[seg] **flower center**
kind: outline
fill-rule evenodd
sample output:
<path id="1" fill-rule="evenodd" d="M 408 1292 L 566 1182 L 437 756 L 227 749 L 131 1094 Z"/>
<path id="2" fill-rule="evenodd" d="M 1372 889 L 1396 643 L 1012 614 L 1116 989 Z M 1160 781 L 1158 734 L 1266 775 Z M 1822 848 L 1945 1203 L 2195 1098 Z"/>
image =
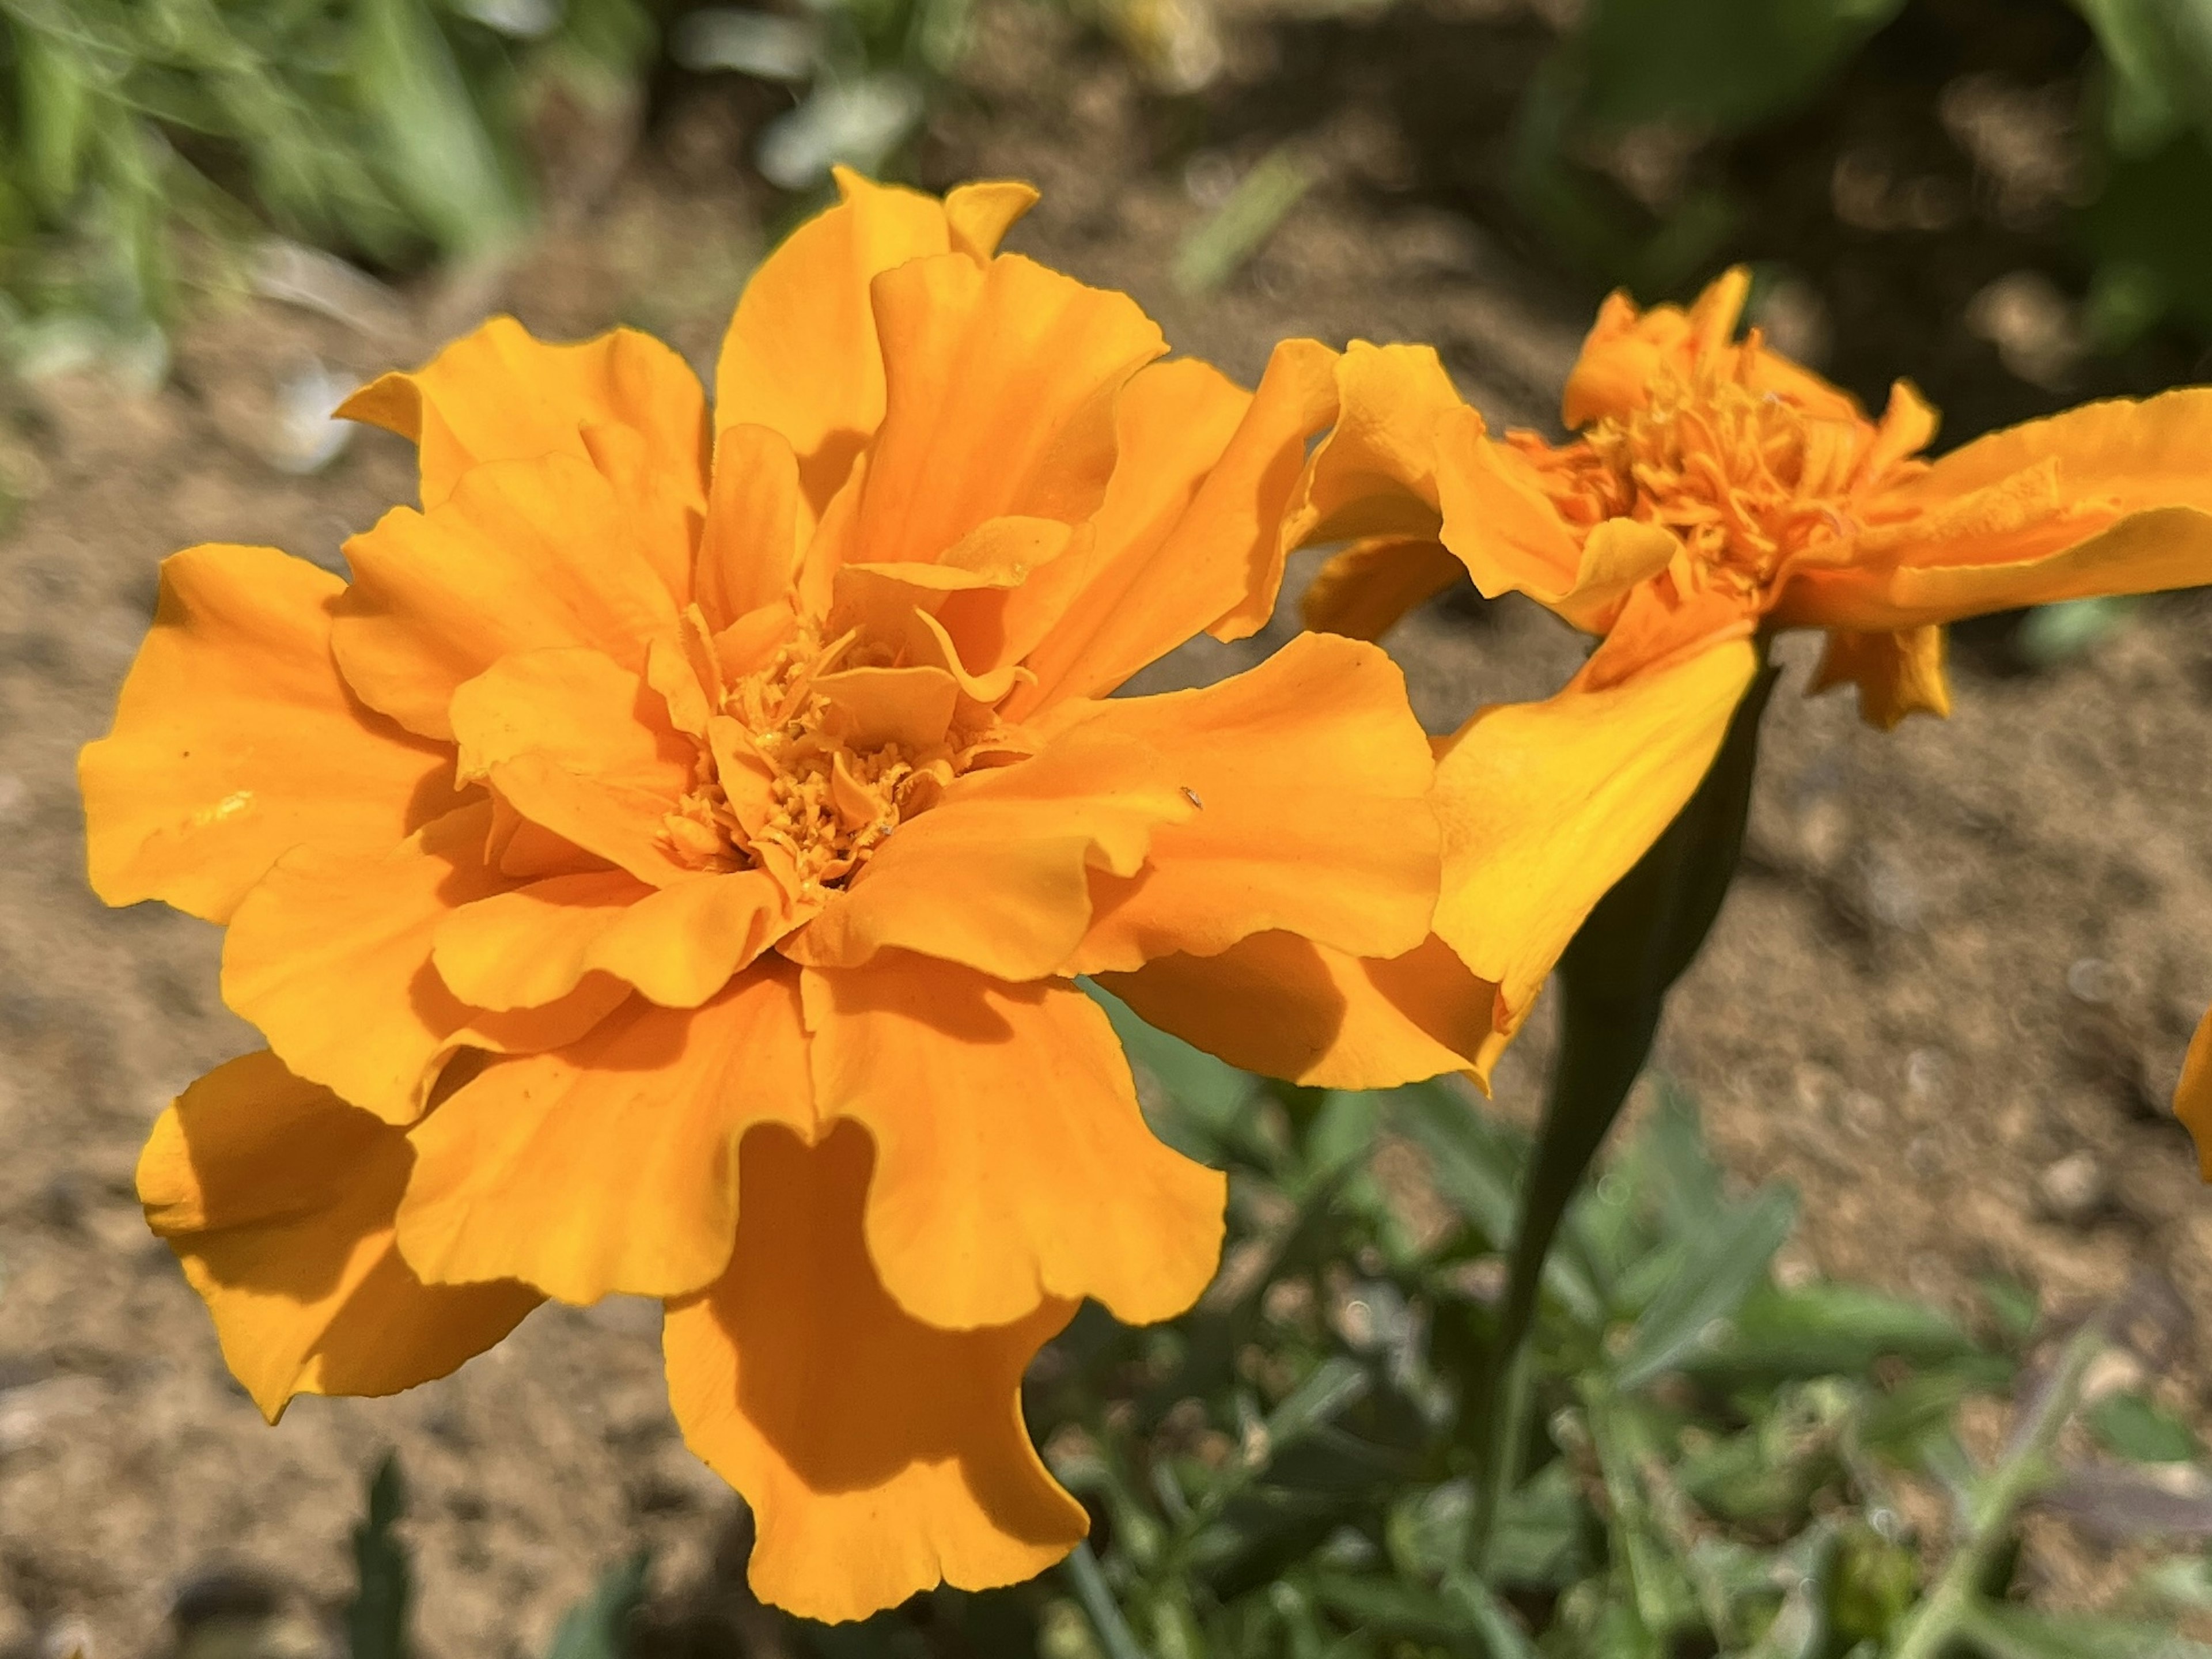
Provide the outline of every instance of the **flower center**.
<path id="1" fill-rule="evenodd" d="M 662 824 L 667 843 L 682 861 L 704 871 L 766 870 L 801 901 L 846 884 L 905 821 L 931 808 L 953 779 L 971 768 L 1018 757 L 1027 745 L 980 704 L 960 708 L 951 680 L 937 670 L 893 666 L 890 652 L 850 632 L 825 642 L 817 625 L 804 622 L 757 667 L 727 681 L 716 644 L 695 619 L 687 619 L 684 648 L 707 700 L 703 730 L 695 734 L 694 786 Z"/>
<path id="2" fill-rule="evenodd" d="M 1546 487 L 1565 516 L 1586 528 L 1607 518 L 1627 517 L 1666 526 L 1681 538 L 1687 557 L 1676 559 L 1677 583 L 1698 588 L 1717 582 L 1748 593 L 1768 588 L 1792 557 L 1814 544 L 1849 536 L 1856 526 L 1850 510 L 1852 485 L 1875 432 L 1863 420 L 1822 418 L 1779 392 L 1758 389 L 1710 368 L 1692 382 L 1665 376 L 1652 385 L 1647 404 L 1626 416 L 1607 416 L 1592 424 L 1576 444 L 1547 452 L 1533 434 L 1508 435 L 1544 471 Z M 1735 360 L 1747 369 L 1756 354 L 1746 349 Z"/>

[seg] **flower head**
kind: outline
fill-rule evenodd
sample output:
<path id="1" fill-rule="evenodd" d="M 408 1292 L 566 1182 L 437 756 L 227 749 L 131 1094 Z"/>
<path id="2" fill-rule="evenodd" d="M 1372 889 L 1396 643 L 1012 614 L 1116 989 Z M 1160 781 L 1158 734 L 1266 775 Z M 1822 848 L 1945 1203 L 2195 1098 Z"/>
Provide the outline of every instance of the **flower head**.
<path id="1" fill-rule="evenodd" d="M 1565 388 L 1565 443 L 1517 430 L 1493 439 L 1425 348 L 1353 346 L 1341 367 L 1345 407 L 1316 455 L 1294 510 L 1294 539 L 1352 543 L 1322 568 L 1304 598 L 1310 624 L 1374 639 L 1413 605 L 1467 574 L 1486 596 L 1523 591 L 1600 638 L 1569 686 L 1545 702 L 1485 708 L 1440 747 L 1437 801 L 1447 838 L 1437 931 L 1475 972 L 1499 982 L 1504 1025 L 1517 1022 L 1588 911 L 1670 823 L 1705 774 L 1759 661 L 1754 641 L 1783 627 L 1823 628 L 1827 648 L 1812 689 L 1854 684 L 1865 719 L 1887 729 L 1912 712 L 1947 713 L 1942 623 L 1982 612 L 2085 596 L 2146 592 L 2212 581 L 2212 389 L 2184 389 L 2142 403 L 2106 402 L 1996 433 L 1929 461 L 1936 416 L 1907 383 L 1896 383 L 1881 416 L 1738 327 L 1749 283 L 1740 270 L 1717 280 L 1692 307 L 1639 309 L 1621 294 L 1607 300 Z"/>
<path id="2" fill-rule="evenodd" d="M 386 1393 L 442 1373 L 498 1339 L 543 1297 L 661 1297 L 672 1401 L 690 1444 L 755 1506 L 759 1592 L 817 1618 L 856 1617 L 935 1583 L 999 1584 L 1054 1560 L 1085 1528 L 1030 1446 L 1015 1395 L 1022 1370 L 1086 1296 L 1139 1322 L 1187 1308 L 1216 1267 L 1224 1182 L 1151 1136 L 1105 1017 L 1071 979 L 1097 973 L 1158 1018 L 1241 1060 L 1312 1080 L 1376 1085 L 1468 1065 L 1490 1037 L 1495 996 L 1429 935 L 1438 860 L 1431 756 L 1389 660 L 1367 644 L 1307 635 L 1249 673 L 1196 691 L 1107 699 L 1128 676 L 1195 632 L 1248 633 L 1268 615 L 1282 564 L 1281 516 L 1340 398 L 1336 354 L 1290 342 L 1253 393 L 1166 348 L 1135 305 L 994 249 L 1032 192 L 991 184 L 930 198 L 843 178 L 843 202 L 797 231 L 748 285 L 723 346 L 713 406 L 678 357 L 635 332 L 548 346 L 502 319 L 345 407 L 417 443 L 422 497 L 348 543 L 350 583 L 265 548 L 199 546 L 166 562 L 161 608 L 107 736 L 82 757 L 93 883 L 113 903 L 155 896 L 226 925 L 223 991 L 270 1045 L 202 1079 L 158 1122 L 139 1170 L 148 1213 L 211 1308 L 228 1363 L 272 1419 L 296 1392 Z"/>

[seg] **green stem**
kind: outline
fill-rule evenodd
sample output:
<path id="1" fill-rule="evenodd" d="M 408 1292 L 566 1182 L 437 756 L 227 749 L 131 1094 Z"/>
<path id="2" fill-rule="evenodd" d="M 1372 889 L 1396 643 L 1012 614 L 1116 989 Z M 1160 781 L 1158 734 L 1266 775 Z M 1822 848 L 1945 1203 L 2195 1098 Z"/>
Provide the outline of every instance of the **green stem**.
<path id="1" fill-rule="evenodd" d="M 2051 1480 L 2053 1453 L 2060 1434 L 2079 1405 L 2081 1388 L 2088 1368 L 2107 1341 L 2102 1320 L 2093 1320 L 2074 1336 L 2061 1354 L 2055 1372 L 2001 1461 L 1975 1491 L 1968 1506 L 1966 1531 L 1933 1589 L 1905 1621 L 1889 1659 L 1939 1659 L 1948 1644 L 1971 1628 L 1979 1606 L 1980 1588 L 1995 1558 L 2008 1540 L 2017 1510 Z"/>
<path id="2" fill-rule="evenodd" d="M 1065 1564 L 1079 1600 L 1088 1615 L 1109 1659 L 1149 1659 L 1125 1620 L 1088 1540 L 1079 1541 Z"/>
<path id="3" fill-rule="evenodd" d="M 1720 909 L 1739 860 L 1755 768 L 1759 726 L 1777 671 L 1765 664 L 1762 640 L 1759 667 L 1736 708 L 1707 774 L 1669 826 L 1595 906 L 1559 960 L 1558 980 L 1562 1013 L 1559 1043 L 1544 1118 L 1524 1180 L 1495 1342 L 1485 1363 L 1471 1370 L 1462 1401 L 1461 1423 L 1477 1449 L 1476 1504 L 1471 1532 L 1472 1561 L 1480 1568 L 1499 1504 L 1516 1479 L 1522 1426 L 1503 1412 L 1540 1301 L 1544 1267 L 1571 1203 L 1650 1054 L 1669 988 L 1693 960 Z M 1510 1401 L 1516 1418 L 1526 1413 L 1525 1396 Z"/>
<path id="4" fill-rule="evenodd" d="M 1563 975 L 1559 1048 L 1545 1115 L 1522 1188 L 1522 1204 L 1509 1260 L 1508 1290 L 1490 1363 L 1473 1371 L 1462 1409 L 1486 1446 L 1474 1524 L 1479 1563 L 1502 1498 L 1515 1485 L 1528 1400 L 1525 1351 L 1540 1295 L 1544 1265 L 1582 1179 L 1617 1116 L 1650 1049 L 1662 1005 L 1655 1000 L 1640 1007 L 1593 997 Z"/>

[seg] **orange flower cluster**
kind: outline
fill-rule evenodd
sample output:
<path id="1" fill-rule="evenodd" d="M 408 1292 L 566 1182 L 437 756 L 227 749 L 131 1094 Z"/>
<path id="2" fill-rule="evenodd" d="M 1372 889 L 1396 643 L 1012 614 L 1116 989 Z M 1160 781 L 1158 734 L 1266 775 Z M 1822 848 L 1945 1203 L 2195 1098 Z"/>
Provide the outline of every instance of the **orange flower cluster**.
<path id="1" fill-rule="evenodd" d="M 1618 293 L 1603 306 L 1566 386 L 1562 418 L 1578 435 L 1556 446 L 1525 431 L 1492 439 L 1427 348 L 1354 346 L 1342 366 L 1345 401 L 1331 448 L 1303 485 L 1292 539 L 1352 544 L 1324 565 L 1304 599 L 1311 626 L 1371 640 L 1419 602 L 1466 574 L 1486 596 L 1524 592 L 1599 640 L 1580 672 L 1548 701 L 1482 708 L 1440 746 L 1437 803 L 1446 836 L 1437 932 L 1474 972 L 1500 985 L 1499 1030 L 1515 1030 L 1583 919 L 1674 819 L 1707 772 L 1772 629 L 1823 628 L 1827 650 L 1812 689 L 1854 684 L 1866 720 L 1887 729 L 1911 712 L 1948 713 L 1942 624 L 1966 616 L 2086 596 L 2142 592 L 2212 582 L 2212 389 L 2186 388 L 2141 403 L 2101 403 L 1984 437 L 1929 463 L 1936 416 L 1904 381 L 1875 422 L 1845 393 L 1737 329 L 1749 281 L 1737 270 L 1715 282 L 1692 307 L 1640 310 Z"/>
<path id="2" fill-rule="evenodd" d="M 138 1171 L 147 1212 L 210 1307 L 230 1366 L 272 1419 L 295 1393 L 387 1393 L 440 1375 L 499 1340 L 542 1298 L 662 1297 L 671 1400 L 690 1444 L 753 1504 L 758 1593 L 818 1619 L 856 1618 L 939 1582 L 988 1587 L 1037 1572 L 1086 1528 L 1030 1444 L 1016 1395 L 1026 1363 L 1087 1296 L 1133 1322 L 1185 1310 L 1216 1269 L 1224 1181 L 1152 1137 L 1107 1019 L 1072 977 L 1097 974 L 1157 1018 L 1251 1065 L 1305 1079 L 1369 1087 L 1469 1066 L 1490 1040 L 1494 995 L 1430 936 L 1440 857 L 1431 750 L 1382 652 L 1341 637 L 1304 636 L 1249 673 L 1196 691 L 1108 700 L 1127 677 L 1195 633 L 1248 634 L 1270 614 L 1281 573 L 1283 517 L 1339 404 L 1338 355 L 1304 341 L 1279 349 L 1255 393 L 1166 347 L 1135 304 L 994 250 L 1033 192 L 984 184 L 938 199 L 843 178 L 843 201 L 794 234 L 749 283 L 726 335 L 713 406 L 679 357 L 634 332 L 555 347 L 501 319 L 345 406 L 418 445 L 422 498 L 348 543 L 349 584 L 270 549 L 204 545 L 167 562 L 156 622 L 123 690 L 114 730 L 82 757 L 93 884 L 112 903 L 158 898 L 224 925 L 223 994 L 270 1046 L 202 1078 L 159 1121 Z"/>

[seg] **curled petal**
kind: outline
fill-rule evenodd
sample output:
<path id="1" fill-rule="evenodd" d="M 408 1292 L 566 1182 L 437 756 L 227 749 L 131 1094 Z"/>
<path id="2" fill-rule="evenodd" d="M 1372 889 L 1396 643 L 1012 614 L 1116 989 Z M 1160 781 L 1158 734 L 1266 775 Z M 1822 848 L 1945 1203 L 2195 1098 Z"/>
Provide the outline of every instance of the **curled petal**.
<path id="1" fill-rule="evenodd" d="M 1454 1071 L 1470 1071 L 1486 1087 L 1490 1069 L 1510 1037 L 1494 985 L 1474 976 L 1446 945 L 1433 936 L 1395 959 L 1360 959 L 1282 932 L 1254 935 L 1212 957 L 1163 957 L 1131 973 L 1101 974 L 1097 979 L 1147 1022 L 1243 1068 L 1316 1087 L 1361 1090 L 1392 1087 Z"/>
<path id="2" fill-rule="evenodd" d="M 1068 595 L 1052 627 L 1025 657 L 1036 682 L 1015 692 L 1006 710 L 1016 719 L 1063 696 L 1102 696 L 1139 668 L 1202 630 L 1242 597 L 1247 560 L 1170 556 L 1165 550 L 1241 426 L 1253 397 L 1210 366 L 1192 358 L 1151 364 L 1131 378 L 1116 404 L 1115 467 L 1091 526 L 1094 540 L 1078 588 Z"/>
<path id="3" fill-rule="evenodd" d="M 337 411 L 337 416 L 384 427 L 418 444 L 422 505 L 428 509 L 445 501 L 468 470 L 483 463 L 563 454 L 583 462 L 593 459 L 584 434 L 592 428 L 617 428 L 636 435 L 635 450 L 695 508 L 704 495 L 707 410 L 700 381 L 678 354 L 652 336 L 622 328 L 577 344 L 539 342 L 511 317 L 500 316 L 447 346 L 420 370 L 386 374 L 354 393 Z"/>
<path id="4" fill-rule="evenodd" d="M 477 1007 L 504 1010 L 544 1006 L 568 995 L 594 975 L 607 975 L 635 988 L 653 1002 L 675 1008 L 696 1007 L 761 955 L 790 926 L 791 908 L 781 884 L 762 870 L 701 873 L 657 889 L 618 871 L 562 876 L 475 901 L 449 914 L 438 927 L 433 957 L 441 976 L 457 996 Z"/>
<path id="5" fill-rule="evenodd" d="M 1097 510 L 1115 462 L 1115 402 L 1129 377 L 1167 349 L 1158 328 L 1127 295 L 1091 288 L 1016 255 L 981 264 L 958 254 L 916 260 L 876 277 L 872 289 L 887 380 L 886 413 L 870 453 L 854 537 L 872 562 L 931 562 L 988 520 L 1015 515 L 1077 522 Z"/>
<path id="6" fill-rule="evenodd" d="M 639 674 L 588 648 L 555 648 L 508 656 L 458 690 L 450 705 L 462 776 L 485 781 L 524 817 L 653 885 L 665 886 L 696 873 L 677 860 L 661 829 L 693 784 L 696 750 L 669 722 L 665 699 Z"/>
<path id="7" fill-rule="evenodd" d="M 1063 707 L 1063 734 L 1047 743 L 1046 756 L 1080 740 L 1110 737 L 1150 753 L 1155 775 L 1182 796 L 1193 810 L 1152 831 L 1141 870 L 1093 872 L 1091 922 L 1066 973 L 1135 969 L 1148 958 L 1180 952 L 1209 956 L 1253 933 L 1283 929 L 1358 956 L 1393 957 L 1412 949 L 1428 933 L 1435 893 L 1437 844 L 1427 794 L 1434 774 L 1429 744 L 1407 708 L 1401 672 L 1373 645 L 1309 633 L 1246 673 L 1194 690 Z"/>
<path id="8" fill-rule="evenodd" d="M 1311 629 L 1359 640 L 1377 641 L 1408 613 L 1467 576 L 1461 561 L 1434 538 L 1377 537 L 1362 540 L 1327 560 L 1302 595 L 1301 608 L 1306 625 Z"/>
<path id="9" fill-rule="evenodd" d="M 1945 633 L 1941 624 L 1929 624 L 1907 629 L 1866 633 L 1832 629 L 1808 695 L 1847 683 L 1857 686 L 1860 715 L 1869 724 L 1884 731 L 1893 729 L 1908 714 L 1923 712 L 1947 717 L 1952 706 L 1944 671 Z"/>
<path id="10" fill-rule="evenodd" d="M 572 1304 L 611 1294 L 686 1295 L 714 1281 L 726 1267 L 738 1217 L 737 1144 L 748 1126 L 775 1121 L 811 1137 L 815 1126 L 794 969 L 763 963 L 699 1010 L 674 1012 L 634 999 L 579 1042 L 560 1052 L 491 1061 L 412 1130 L 416 1162 L 397 1218 L 400 1247 L 412 1269 L 433 1284 L 516 1278 Z"/>
<path id="11" fill-rule="evenodd" d="M 886 384 L 869 286 L 876 276 L 913 259 L 957 250 L 977 260 L 988 257 L 1021 207 L 1019 185 L 975 185 L 954 191 L 945 204 L 908 190 L 878 185 L 842 167 L 836 172 L 842 202 L 796 229 L 754 273 L 738 302 L 721 348 L 716 378 L 717 425 L 756 424 L 780 432 L 795 453 L 805 509 L 802 529 L 811 529 L 852 469 L 854 459 L 884 419 Z"/>
<path id="12" fill-rule="evenodd" d="M 2112 518 L 2154 507 L 2188 506 L 2212 513 L 2212 481 L 2203 463 L 2208 444 L 2212 444 L 2212 388 L 2189 386 L 2143 400 L 2113 399 L 2086 404 L 2046 418 L 1998 430 L 1953 450 L 1891 494 L 1891 501 L 1921 507 L 1953 501 L 2051 462 L 2056 464 L 2060 491 L 2068 500 L 2100 502 Z M 1905 562 L 1951 562 L 1933 547 L 1926 556 L 1908 556 Z"/>
<path id="13" fill-rule="evenodd" d="M 488 1012 L 463 1003 L 440 980 L 430 960 L 437 927 L 450 910 L 510 884 L 485 859 L 491 808 L 481 802 L 438 819 L 389 854 L 380 855 L 304 848 L 287 855 L 240 903 L 224 941 L 222 988 L 228 1006 L 257 1026 L 290 1070 L 392 1123 L 405 1124 L 420 1114 L 446 1060 L 463 1045 L 518 1053 L 556 1047 L 578 1038 L 622 999 L 622 988 L 601 975 L 574 984 L 541 1006 L 509 1013 Z"/>
<path id="14" fill-rule="evenodd" d="M 1705 777 L 1756 666 L 1750 643 L 1734 640 L 1599 690 L 1575 683 L 1545 702 L 1494 706 L 1479 712 L 1438 754 L 1436 804 L 1443 830 L 1443 877 L 1435 929 L 1477 975 L 1498 984 L 1510 1026 L 1517 1024 L 1589 910 L 1664 830 Z"/>
<path id="15" fill-rule="evenodd" d="M 2007 610 L 2082 598 L 2147 593 L 2212 584 L 2212 513 L 2188 505 L 2139 511 L 2094 534 L 2069 518 L 2050 531 L 2039 525 L 2025 540 L 2063 542 L 2057 550 L 1980 562 L 1888 565 L 1871 562 L 1800 573 L 1785 591 L 1773 614 L 1782 625 L 1819 626 L 1865 632 L 1907 629 Z"/>
<path id="16" fill-rule="evenodd" d="M 125 682 L 111 734 L 86 746 L 80 758 L 91 885 L 111 905 L 160 898 L 205 920 L 222 921 L 282 854 L 300 844 L 384 851 L 455 805 L 449 751 L 415 738 L 353 697 L 331 661 L 329 605 L 344 586 L 325 572 L 270 549 L 206 544 L 165 560 L 155 623 Z"/>
<path id="17" fill-rule="evenodd" d="M 729 1270 L 707 1291 L 670 1304 L 663 1334 L 671 1401 L 690 1448 L 745 1496 L 758 1526 L 748 1579 L 763 1601 L 830 1623 L 861 1618 L 942 1583 L 974 1591 L 1022 1581 L 1056 1563 L 1088 1529 L 1084 1510 L 1053 1482 L 1029 1440 L 1020 1410 L 1019 1378 L 1037 1350 L 1065 1325 L 1076 1304 L 1051 1297 L 1012 1322 L 956 1332 L 922 1323 L 888 1293 L 863 1243 L 861 1217 L 871 1184 L 868 1138 L 846 1125 L 811 1148 L 784 1129 L 766 1127 L 746 1135 L 739 1159 L 742 1200 Z"/>
<path id="18" fill-rule="evenodd" d="M 356 580 L 335 605 L 334 649 L 348 682 L 364 701 L 426 737 L 451 738 L 448 705 L 455 690 L 508 654 L 549 647 L 595 647 L 628 668 L 642 669 L 651 640 L 676 630 L 677 604 L 617 495 L 600 474 L 584 463 L 554 453 L 527 461 L 492 462 L 469 471 L 446 501 L 422 514 L 399 507 L 345 544 Z"/>
<path id="19" fill-rule="evenodd" d="M 2188 1049 L 2174 1102 L 2175 1113 L 2197 1140 L 2206 1179 L 2212 1180 L 2212 1012 L 2208 1012 Z"/>
<path id="20" fill-rule="evenodd" d="M 442 1376 L 501 1339 L 541 1298 L 514 1282 L 426 1287 L 398 1255 L 392 1218 L 414 1158 L 404 1133 L 291 1074 L 269 1053 L 256 1053 L 229 1062 L 194 1083 L 157 1121 L 137 1166 L 137 1186 L 153 1230 L 168 1243 L 213 1316 L 227 1364 L 272 1423 L 294 1394 L 386 1395 Z"/>
<path id="21" fill-rule="evenodd" d="M 869 1253 L 893 1298 L 918 1320 L 960 1331 L 1021 1320 L 1050 1300 L 1093 1297 L 1132 1324 L 1168 1318 L 1190 1306 L 1212 1277 L 1218 1256 L 1225 1189 L 1223 1177 L 1162 1146 L 1142 1121 L 1127 1062 L 1102 1011 L 1065 981 L 1011 986 L 924 957 L 886 953 L 860 969 L 806 971 L 803 985 L 817 1107 L 823 1119 L 852 1118 L 867 1129 L 878 1149 L 866 1223 Z"/>
<path id="22" fill-rule="evenodd" d="M 1388 535 L 1409 539 L 1432 538 L 1438 529 L 1437 431 L 1440 422 L 1466 407 L 1432 347 L 1401 344 L 1377 346 L 1355 340 L 1334 366 L 1339 407 L 1335 425 L 1312 450 L 1285 533 L 1292 545 Z"/>
<path id="23" fill-rule="evenodd" d="M 1340 416 L 1339 355 L 1314 340 L 1292 338 L 1276 345 L 1243 423 L 1170 544 L 1177 556 L 1206 556 L 1213 548 L 1243 550 L 1247 562 L 1241 597 L 1206 630 L 1224 641 L 1247 637 L 1267 624 L 1278 600 L 1286 554 L 1295 544 L 1295 525 L 1285 523 L 1303 477 L 1308 445 Z"/>

